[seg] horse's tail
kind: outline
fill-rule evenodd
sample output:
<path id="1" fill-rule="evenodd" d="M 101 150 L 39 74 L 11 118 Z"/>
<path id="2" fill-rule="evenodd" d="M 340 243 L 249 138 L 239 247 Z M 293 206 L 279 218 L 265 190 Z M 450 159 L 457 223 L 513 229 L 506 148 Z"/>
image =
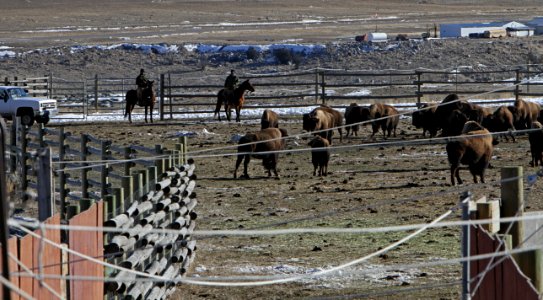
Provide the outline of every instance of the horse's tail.
<path id="1" fill-rule="evenodd" d="M 125 96 L 125 109 L 124 118 L 126 118 L 130 112 L 130 111 L 133 106 L 137 101 L 137 92 L 134 90 L 128 90 Z"/>

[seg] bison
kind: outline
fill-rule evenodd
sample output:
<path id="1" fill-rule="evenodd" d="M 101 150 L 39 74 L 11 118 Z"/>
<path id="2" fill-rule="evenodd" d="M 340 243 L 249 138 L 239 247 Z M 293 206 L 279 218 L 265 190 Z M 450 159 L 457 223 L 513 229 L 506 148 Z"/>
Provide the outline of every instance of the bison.
<path id="1" fill-rule="evenodd" d="M 529 144 L 530 142 L 531 160 L 530 165 L 533 167 L 540 165 L 543 166 L 543 126 L 540 122 L 536 121 L 532 123 L 531 128 L 540 130 L 533 131 L 528 134 Z"/>
<path id="2" fill-rule="evenodd" d="M 436 109 L 438 105 L 425 103 L 420 106 L 419 110 L 412 113 L 412 124 L 417 128 L 423 128 L 423 135 L 424 137 L 427 131 L 431 137 L 436 136 L 438 131 L 440 128 L 437 123 L 435 116 Z"/>
<path id="3" fill-rule="evenodd" d="M 369 116 L 369 107 L 363 107 L 359 106 L 355 103 L 353 103 L 348 107 L 346 108 L 345 115 L 345 124 L 350 126 L 346 126 L 346 133 L 345 137 L 348 137 L 350 133 L 350 130 L 352 130 L 353 135 L 358 136 L 359 124 L 364 121 L 364 115 L 365 116 Z M 365 120 L 370 119 L 366 117 Z"/>
<path id="4" fill-rule="evenodd" d="M 271 110 L 267 109 L 265 109 L 262 115 L 261 120 L 261 129 L 272 128 L 276 128 L 280 127 L 278 125 L 279 117 L 277 113 Z"/>
<path id="5" fill-rule="evenodd" d="M 392 132 L 395 138 L 396 136 L 396 129 L 399 122 L 399 115 L 397 110 L 393 106 L 386 104 L 376 103 L 369 106 L 369 114 L 362 119 L 365 120 L 374 120 L 372 123 L 372 135 L 369 137 L 371 138 L 378 132 L 380 127 L 382 129 L 384 138 L 390 137 Z"/>
<path id="6" fill-rule="evenodd" d="M 450 174 L 451 184 L 455 186 L 455 177 L 459 184 L 463 184 L 459 174 L 460 164 L 468 165 L 470 171 L 473 177 L 475 183 L 478 183 L 477 175 L 484 184 L 484 173 L 488 166 L 493 152 L 493 141 L 492 136 L 488 130 L 484 128 L 478 123 L 474 121 L 468 121 L 465 125 L 463 131 L 458 140 L 451 141 L 447 143 L 446 148 L 449 164 L 450 162 Z"/>
<path id="7" fill-rule="evenodd" d="M 316 136 L 307 144 L 312 147 L 312 163 L 314 168 L 313 172 L 313 176 L 317 176 L 317 168 L 318 170 L 318 176 L 327 176 L 327 172 L 328 164 L 330 157 L 329 144 L 328 140 L 320 136 Z"/>
<path id="8" fill-rule="evenodd" d="M 482 125 L 486 128 L 491 132 L 502 132 L 509 131 L 508 133 L 512 138 L 513 142 L 515 142 L 515 137 L 513 133 L 515 129 L 514 124 L 513 115 L 509 109 L 505 106 L 500 106 L 495 110 L 493 114 L 485 117 L 483 121 Z M 507 141 L 507 134 L 502 134 Z"/>
<path id="9" fill-rule="evenodd" d="M 464 123 L 470 120 L 481 124 L 485 116 L 489 115 L 490 111 L 478 105 L 470 103 L 464 100 L 459 99 L 458 95 L 454 94 L 450 94 L 440 103 L 436 110 L 435 115 L 436 125 L 442 129 L 441 136 L 452 136 L 460 134 L 463 127 Z M 463 115 L 462 117 L 459 113 Z"/>
<path id="10" fill-rule="evenodd" d="M 512 106 L 508 106 L 508 110 L 509 109 L 513 115 L 515 129 L 519 130 L 526 129 L 530 128 L 533 122 L 538 119 L 541 108 L 539 104 L 532 102 L 526 101 L 522 99 L 517 99 Z"/>
<path id="11" fill-rule="evenodd" d="M 317 134 L 327 139 L 331 145 L 332 141 L 333 130 L 332 130 L 337 122 L 335 117 L 332 113 L 325 109 L 321 109 L 321 107 L 315 109 L 309 113 L 303 115 L 303 129 L 309 132 L 315 131 L 319 132 Z M 340 129 L 340 136 L 342 135 L 342 131 Z"/>
<path id="12" fill-rule="evenodd" d="M 284 149 L 285 145 L 285 141 L 283 138 L 288 136 L 288 135 L 285 129 L 271 128 L 267 128 L 253 133 L 248 133 L 239 140 L 238 153 L 234 174 L 234 178 L 237 178 L 237 171 L 243 159 L 244 161 L 244 172 L 242 177 L 249 178 L 247 171 L 247 167 L 250 161 L 251 156 L 258 159 L 261 159 L 264 167 L 267 171 L 270 178 L 272 170 L 277 178 L 279 177 L 277 170 L 278 152 L 259 154 L 260 152 L 276 151 Z"/>

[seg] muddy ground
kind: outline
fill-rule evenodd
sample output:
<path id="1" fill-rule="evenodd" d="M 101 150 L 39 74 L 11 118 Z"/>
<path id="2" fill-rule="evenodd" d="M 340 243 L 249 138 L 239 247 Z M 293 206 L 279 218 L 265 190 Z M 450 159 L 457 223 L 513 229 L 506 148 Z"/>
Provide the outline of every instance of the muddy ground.
<path id="1" fill-rule="evenodd" d="M 240 124 L 212 121 L 161 123 L 150 125 L 107 124 L 66 126 L 66 130 L 76 134 L 92 131 L 100 139 L 116 135 L 115 144 L 134 144 L 175 143 L 180 132 L 195 132 L 189 139 L 189 151 L 195 157 L 198 179 L 198 230 L 314 228 L 368 228 L 427 223 L 456 206 L 463 191 L 469 190 L 476 197 L 499 198 L 500 168 L 506 166 L 523 166 L 528 174 L 538 170 L 528 166 L 529 150 L 527 137 L 519 137 L 516 143 L 504 141 L 497 145 L 484 185 L 474 185 L 467 169 L 460 172 L 466 184 L 455 187 L 450 186 L 449 171 L 444 144 L 434 145 L 409 145 L 410 140 L 422 138 L 421 131 L 411 126 L 409 117 L 401 120 L 397 137 L 369 139 L 370 128 L 362 127 L 359 137 L 349 137 L 340 142 L 336 132 L 328 177 L 314 177 L 307 144 L 309 136 L 303 134 L 300 117 L 282 121 L 280 126 L 288 131 L 292 137 L 287 143 L 287 149 L 300 151 L 280 154 L 279 169 L 280 179 L 268 178 L 259 160 L 252 160 L 249 167 L 250 180 L 233 179 L 235 157 L 227 154 L 235 152 L 233 138 L 248 131 L 258 130 L 259 125 L 251 121 L 244 121 Z M 182 284 L 173 299 L 244 299 L 327 298 L 448 299 L 459 299 L 461 270 L 459 263 L 424 266 L 433 261 L 460 258 L 460 227 L 450 227 L 429 230 L 395 249 L 329 276 L 292 283 L 253 287 L 211 287 Z M 339 265 L 373 253 L 406 236 L 409 232 L 396 232 L 353 234 L 293 234 L 241 237 L 223 236 L 199 238 L 197 256 L 189 277 L 226 277 L 268 275 L 294 275 L 307 274 Z M 526 194 L 527 210 L 543 210 L 542 184 L 538 181 Z M 403 145 L 368 147 L 368 144 L 403 141 Z M 457 211 L 445 220 L 459 220 L 461 212 Z"/>
<path id="2" fill-rule="evenodd" d="M 1 58 L 0 76 L 41 76 L 52 73 L 62 79 L 92 78 L 96 74 L 119 77 L 135 76 L 141 66 L 153 77 L 165 72 L 181 72 L 198 69 L 211 74 L 224 74 L 233 67 L 241 73 L 277 72 L 318 67 L 354 70 L 379 69 L 449 68 L 459 65 L 492 67 L 541 62 L 543 45 L 539 38 L 522 39 L 429 41 L 422 43 L 406 43 L 396 51 L 363 52 L 353 37 L 371 31 L 382 31 L 394 36 L 401 32 L 415 37 L 432 28 L 435 23 L 511 20 L 524 21 L 543 14 L 539 1 L 488 1 L 483 5 L 469 1 L 281 1 L 47 1 L 13 1 L 4 5 L 0 25 L 0 44 L 20 54 L 15 58 Z M 259 129 L 257 123 L 243 119 L 241 124 L 203 120 L 181 120 L 129 125 L 125 122 L 64 125 L 73 134 L 87 133 L 125 145 L 175 144 L 180 130 L 198 133 L 189 138 L 189 150 L 195 157 L 198 179 L 198 229 L 371 228 L 398 225 L 427 223 L 457 205 L 461 191 L 470 190 L 476 198 L 483 196 L 493 199 L 499 197 L 499 169 L 505 166 L 524 166 L 526 173 L 536 172 L 528 166 L 529 152 L 527 137 L 520 137 L 516 143 L 503 142 L 496 146 L 491 168 L 487 173 L 487 184 L 474 186 L 466 169 L 461 174 L 467 184 L 451 188 L 444 145 L 410 145 L 409 141 L 419 138 L 421 132 L 410 125 L 410 118 L 401 120 L 397 137 L 388 140 L 406 143 L 394 146 L 360 147 L 371 142 L 383 142 L 382 137 L 369 141 L 369 128 L 361 129 L 361 136 L 339 142 L 336 134 L 333 150 L 328 177 L 313 177 L 309 151 L 280 154 L 280 180 L 267 178 L 258 160 L 250 163 L 251 180 L 233 180 L 234 159 L 229 150 L 193 152 L 233 146 L 232 136 Z M 281 299 L 314 298 L 351 299 L 460 299 L 460 264 L 424 265 L 437 260 L 458 258 L 460 254 L 460 228 L 430 229 L 398 248 L 330 276 L 290 283 L 253 287 L 215 287 L 181 285 L 172 299 Z M 241 237 L 224 236 L 199 239 L 196 259 L 188 277 L 228 277 L 262 275 L 295 275 L 312 273 L 363 257 L 403 238 L 407 231 L 364 234 L 299 234 Z M 164 56 L 130 51 L 99 51 L 95 49 L 72 53 L 70 46 L 109 45 L 121 43 L 218 44 L 265 43 L 326 43 L 328 51 L 322 56 L 304 58 L 300 64 L 277 65 L 243 59 L 221 60 L 185 51 Z M 541 182 L 537 181 L 526 194 L 527 210 L 543 210 Z M 302 133 L 301 116 L 291 116 L 280 123 L 292 137 Z M 288 141 L 288 150 L 307 149 L 307 135 Z M 459 220 L 458 211 L 446 220 Z M 322 20 L 314 23 L 303 20 Z"/>

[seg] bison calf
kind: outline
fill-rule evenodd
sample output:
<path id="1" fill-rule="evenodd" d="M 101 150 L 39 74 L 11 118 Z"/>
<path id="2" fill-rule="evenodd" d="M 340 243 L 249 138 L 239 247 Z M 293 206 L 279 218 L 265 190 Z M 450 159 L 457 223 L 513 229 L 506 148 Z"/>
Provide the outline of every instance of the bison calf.
<path id="1" fill-rule="evenodd" d="M 529 133 L 529 139 L 531 154 L 531 160 L 530 165 L 534 167 L 539 165 L 543 165 L 543 125 L 537 121 L 532 123 L 532 129 L 540 129 Z"/>
<path id="2" fill-rule="evenodd" d="M 249 178 L 248 172 L 246 171 L 252 155 L 253 158 L 261 159 L 264 167 L 267 171 L 270 178 L 272 170 L 276 177 L 279 177 L 277 170 L 278 152 L 258 154 L 264 152 L 276 151 L 284 149 L 285 144 L 285 140 L 281 138 L 288 136 L 285 129 L 269 128 L 252 133 L 248 133 L 239 140 L 238 153 L 234 174 L 234 178 L 237 178 L 237 171 L 242 161 L 244 160 L 244 172 L 242 177 Z"/>
<path id="3" fill-rule="evenodd" d="M 463 183 L 459 175 L 460 164 L 468 165 L 470 171 L 473 177 L 475 183 L 478 183 L 477 176 L 479 176 L 483 184 L 484 182 L 484 173 L 489 164 L 490 159 L 493 151 L 493 145 L 492 136 L 488 130 L 483 128 L 476 122 L 472 121 L 468 121 L 464 127 L 464 133 L 460 135 L 458 140 L 447 143 L 446 148 L 448 160 L 451 166 L 450 170 L 451 172 L 451 184 L 455 186 L 455 177 L 459 184 Z"/>
<path id="4" fill-rule="evenodd" d="M 307 144 L 312 147 L 312 163 L 314 168 L 313 172 L 313 176 L 317 176 L 317 168 L 318 170 L 318 176 L 327 176 L 327 169 L 330 156 L 329 145 L 330 147 L 328 140 L 321 137 L 322 136 L 317 136 Z"/>

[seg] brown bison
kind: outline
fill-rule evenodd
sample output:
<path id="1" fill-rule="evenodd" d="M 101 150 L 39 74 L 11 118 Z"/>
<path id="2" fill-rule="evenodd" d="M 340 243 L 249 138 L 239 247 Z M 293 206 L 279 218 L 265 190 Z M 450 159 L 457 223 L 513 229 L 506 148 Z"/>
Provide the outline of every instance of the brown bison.
<path id="1" fill-rule="evenodd" d="M 515 129 L 513 119 L 513 115 L 509 109 L 505 106 L 500 106 L 495 110 L 493 114 L 485 117 L 483 121 L 482 125 L 486 128 L 491 132 L 504 132 L 508 131 L 508 134 L 501 134 L 506 138 L 504 139 L 508 140 L 507 135 L 511 136 L 513 141 L 515 141 L 515 137 L 513 133 Z"/>
<path id="2" fill-rule="evenodd" d="M 320 136 L 316 136 L 307 144 L 312 147 L 312 163 L 314 167 L 313 176 L 317 176 L 317 168 L 318 170 L 318 176 L 327 176 L 327 170 L 328 164 L 330 157 L 329 144 L 328 140 Z"/>
<path id="3" fill-rule="evenodd" d="M 272 128 L 276 128 L 280 127 L 278 125 L 279 117 L 277 113 L 271 110 L 267 109 L 265 109 L 262 115 L 261 120 L 261 129 Z"/>
<path id="4" fill-rule="evenodd" d="M 539 104 L 532 102 L 526 101 L 522 99 L 517 99 L 512 106 L 508 106 L 508 109 L 512 112 L 514 120 L 514 125 L 517 130 L 528 129 L 532 124 L 532 123 L 538 119 L 541 108 Z"/>
<path id="5" fill-rule="evenodd" d="M 326 106 L 321 106 L 308 113 L 303 115 L 303 129 L 309 132 L 318 131 L 317 134 L 327 139 L 331 145 L 332 143 L 333 128 L 337 126 L 340 136 L 340 141 L 342 141 L 342 131 L 341 126 L 343 126 L 342 114 L 337 111 Z"/>
<path id="6" fill-rule="evenodd" d="M 484 182 L 484 173 L 489 164 L 490 159 L 493 151 L 493 142 L 492 137 L 489 131 L 476 122 L 472 121 L 468 121 L 464 126 L 463 133 L 458 140 L 452 141 L 447 143 L 446 148 L 448 159 L 451 166 L 450 171 L 451 184 L 455 186 L 455 177 L 459 184 L 463 184 L 459 174 L 460 164 L 468 165 L 470 171 L 473 177 L 475 183 L 478 183 L 477 176 L 479 176 L 483 184 Z"/>
<path id="7" fill-rule="evenodd" d="M 432 104 L 423 103 L 418 110 L 412 113 L 412 124 L 417 128 L 422 128 L 424 137 L 427 131 L 431 137 L 436 136 L 439 129 L 440 129 L 438 125 L 435 117 L 435 113 L 438 105 Z"/>
<path id="8" fill-rule="evenodd" d="M 539 165 L 543 166 L 543 126 L 540 122 L 536 121 L 531 124 L 531 129 L 538 129 L 540 130 L 530 132 L 528 135 L 530 145 L 531 155 L 531 160 L 530 165 L 534 167 Z"/>
<path id="9" fill-rule="evenodd" d="M 351 129 L 354 136 L 358 136 L 359 127 L 359 123 L 363 122 L 363 116 L 369 116 L 369 107 L 363 107 L 359 106 L 355 103 L 353 103 L 348 107 L 346 108 L 344 116 L 345 116 L 345 124 L 350 126 L 345 126 L 346 132 L 345 138 L 349 136 Z"/>
<path id="10" fill-rule="evenodd" d="M 372 135 L 369 137 L 371 138 L 378 132 L 380 127 L 382 129 L 384 138 L 390 137 L 392 132 L 394 137 L 396 137 L 396 129 L 399 122 L 399 115 L 397 110 L 393 106 L 386 104 L 376 103 L 369 106 L 369 113 L 363 117 L 363 121 L 372 120 Z"/>
<path id="11" fill-rule="evenodd" d="M 281 138 L 288 136 L 285 129 L 271 128 L 267 128 L 253 133 L 248 133 L 239 140 L 238 153 L 234 174 L 234 178 L 237 178 L 237 171 L 243 159 L 244 161 L 244 172 L 242 177 L 249 178 L 247 171 L 247 167 L 250 161 L 251 156 L 258 159 L 261 159 L 264 167 L 267 171 L 270 178 L 272 170 L 276 177 L 280 177 L 277 172 L 278 153 L 270 153 L 258 154 L 261 152 L 276 151 L 284 149 L 285 144 L 285 140 Z"/>

